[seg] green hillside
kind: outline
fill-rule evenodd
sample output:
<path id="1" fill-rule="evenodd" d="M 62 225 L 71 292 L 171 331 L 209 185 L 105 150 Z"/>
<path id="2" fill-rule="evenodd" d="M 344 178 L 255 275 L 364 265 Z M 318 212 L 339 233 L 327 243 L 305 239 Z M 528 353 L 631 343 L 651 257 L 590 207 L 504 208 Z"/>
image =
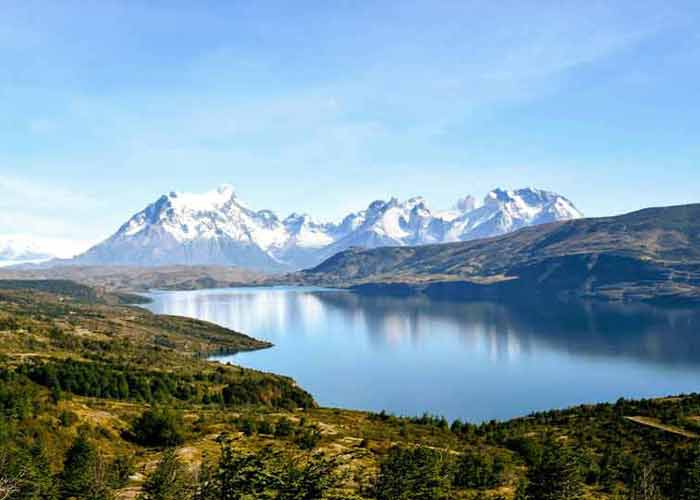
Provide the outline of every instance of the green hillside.
<path id="1" fill-rule="evenodd" d="M 270 345 L 208 323 L 184 318 L 157 316 L 138 308 L 84 300 L 84 293 L 68 293 L 75 288 L 67 283 L 51 294 L 57 283 L 36 283 L 0 290 L 0 498 L 7 499 L 119 498 L 238 499 L 519 499 L 565 499 L 698 498 L 700 461 L 700 396 L 692 395 L 645 401 L 625 401 L 540 413 L 505 422 L 491 422 L 477 425 L 427 416 L 406 418 L 348 410 L 322 408 L 289 378 L 206 361 L 204 353 L 265 348 Z"/>

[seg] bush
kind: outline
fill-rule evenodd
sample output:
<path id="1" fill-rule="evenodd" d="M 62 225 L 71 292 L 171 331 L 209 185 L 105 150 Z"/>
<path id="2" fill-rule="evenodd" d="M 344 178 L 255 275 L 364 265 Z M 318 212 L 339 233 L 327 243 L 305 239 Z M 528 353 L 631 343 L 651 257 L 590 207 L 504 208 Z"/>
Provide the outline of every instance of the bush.
<path id="1" fill-rule="evenodd" d="M 109 472 L 102 458 L 95 447 L 88 441 L 84 435 L 79 435 L 71 448 L 67 451 L 61 476 L 61 497 L 66 498 L 84 498 L 92 500 L 109 500 L 113 497 L 109 482 Z"/>
<path id="2" fill-rule="evenodd" d="M 262 420 L 259 424 L 258 428 L 258 432 L 261 434 L 268 435 L 273 435 L 275 430 L 273 425 L 269 422 L 265 420 Z"/>
<path id="3" fill-rule="evenodd" d="M 541 460 L 534 466 L 529 468 L 527 476 L 528 484 L 526 491 L 528 498 L 543 500 L 575 500 L 583 498 L 583 482 L 581 478 L 580 468 L 575 455 L 561 443 L 550 440 L 545 443 Z"/>
<path id="4" fill-rule="evenodd" d="M 380 463 L 380 471 L 374 488 L 376 500 L 446 500 L 451 499 L 451 463 L 447 454 L 422 447 L 411 449 L 395 447 L 389 451 L 387 457 Z"/>
<path id="5" fill-rule="evenodd" d="M 182 427 L 182 420 L 181 415 L 172 410 L 160 409 L 155 408 L 144 412 L 136 421 L 133 426 L 133 437 L 136 442 L 146 446 L 175 446 L 181 444 L 184 440 L 184 433 Z"/>
<path id="6" fill-rule="evenodd" d="M 458 460 L 455 475 L 454 484 L 459 487 L 468 488 L 478 488 L 483 489 L 490 488 L 494 488 L 502 484 L 506 470 L 506 462 L 503 456 L 499 454 L 494 455 L 483 450 L 467 450 L 462 454 Z"/>
<path id="7" fill-rule="evenodd" d="M 275 427 L 275 437 L 288 437 L 294 433 L 294 429 L 290 420 L 286 418 L 281 418 L 277 423 Z"/>
<path id="8" fill-rule="evenodd" d="M 321 435 L 319 431 L 315 429 L 305 429 L 296 437 L 295 441 L 300 448 L 304 450 L 311 450 L 315 448 L 321 440 Z"/>
<path id="9" fill-rule="evenodd" d="M 137 500 L 185 500 L 190 497 L 192 488 L 190 475 L 185 467 L 177 457 L 173 450 L 167 450 L 159 462 L 155 470 L 148 478 L 143 486 L 142 492 Z"/>
<path id="10" fill-rule="evenodd" d="M 252 453 L 234 449 L 228 444 L 223 444 L 218 464 L 204 464 L 199 474 L 195 497 L 199 500 L 242 499 L 264 499 L 291 500 L 333 498 L 351 498 L 328 495 L 336 490 L 342 477 L 339 471 L 340 462 L 336 459 L 329 459 L 319 454 L 291 457 L 265 449 Z"/>
<path id="11" fill-rule="evenodd" d="M 240 423 L 240 429 L 246 436 L 250 437 L 257 432 L 257 422 L 249 417 L 243 419 Z"/>

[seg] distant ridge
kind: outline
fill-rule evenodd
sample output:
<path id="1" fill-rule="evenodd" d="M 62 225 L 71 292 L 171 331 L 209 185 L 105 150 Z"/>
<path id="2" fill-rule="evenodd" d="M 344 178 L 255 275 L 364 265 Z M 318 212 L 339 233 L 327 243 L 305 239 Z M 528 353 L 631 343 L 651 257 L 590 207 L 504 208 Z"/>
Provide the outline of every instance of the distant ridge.
<path id="1" fill-rule="evenodd" d="M 423 293 L 454 298 L 471 298 L 526 297 L 538 294 L 548 294 L 621 300 L 665 302 L 669 303 L 700 302 L 700 204 L 647 209 L 616 217 L 580 219 L 525 228 L 508 235 L 474 241 L 415 247 L 367 249 L 352 248 L 339 253 L 312 269 L 290 276 L 290 281 L 331 286 L 355 286 L 364 292 L 399 293 Z"/>
<path id="2" fill-rule="evenodd" d="M 372 248 L 388 246 L 409 246 L 469 240 L 505 234 L 521 228 L 555 221 L 575 219 L 583 216 L 570 200 L 558 194 L 533 188 L 510 190 L 497 189 L 489 193 L 481 204 L 469 197 L 459 200 L 454 209 L 446 212 L 431 212 L 423 198 L 417 197 L 401 202 L 395 198 L 371 203 L 366 210 L 350 214 L 337 223 L 317 223 L 309 215 L 293 213 L 283 220 L 269 210 L 253 210 L 240 201 L 232 186 L 224 185 L 214 191 L 202 194 L 172 193 L 163 196 L 128 220 L 111 237 L 75 258 L 53 264 L 98 266 L 109 265 L 136 266 L 192 265 L 236 266 L 265 271 L 286 271 L 312 267 L 334 254 L 352 247 Z"/>

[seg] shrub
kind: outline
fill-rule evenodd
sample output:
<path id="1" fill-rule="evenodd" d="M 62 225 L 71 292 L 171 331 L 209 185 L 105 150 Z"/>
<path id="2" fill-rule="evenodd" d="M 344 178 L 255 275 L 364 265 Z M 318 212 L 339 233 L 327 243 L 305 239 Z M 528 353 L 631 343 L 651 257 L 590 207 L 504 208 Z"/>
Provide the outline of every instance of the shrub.
<path id="1" fill-rule="evenodd" d="M 174 450 L 170 449 L 164 453 L 155 470 L 148 478 L 143 486 L 142 492 L 137 500 L 185 500 L 190 497 L 192 488 L 190 475 L 185 467 L 177 457 Z"/>
<path id="2" fill-rule="evenodd" d="M 286 418 L 281 418 L 277 423 L 275 427 L 275 433 L 274 433 L 276 437 L 288 437 L 294 433 L 294 429 L 290 420 Z"/>
<path id="3" fill-rule="evenodd" d="M 448 454 L 421 447 L 412 449 L 393 447 L 380 465 L 380 471 L 374 488 L 376 500 L 446 500 L 451 499 L 451 488 L 450 473 L 451 465 Z"/>
<path id="4" fill-rule="evenodd" d="M 317 446 L 321 439 L 321 435 L 319 431 L 315 429 L 305 429 L 296 437 L 295 441 L 300 448 L 304 450 L 312 450 Z"/>
<path id="5" fill-rule="evenodd" d="M 175 446 L 184 442 L 184 433 L 182 427 L 182 420 L 181 415 L 172 410 L 155 408 L 144 412 L 136 421 L 133 426 L 133 436 L 135 441 L 146 446 Z"/>
<path id="6" fill-rule="evenodd" d="M 468 488 L 493 488 L 502 484 L 506 470 L 506 462 L 503 456 L 499 454 L 494 455 L 483 450 L 467 450 L 462 454 L 458 460 L 455 475 L 454 484 L 459 487 Z"/>

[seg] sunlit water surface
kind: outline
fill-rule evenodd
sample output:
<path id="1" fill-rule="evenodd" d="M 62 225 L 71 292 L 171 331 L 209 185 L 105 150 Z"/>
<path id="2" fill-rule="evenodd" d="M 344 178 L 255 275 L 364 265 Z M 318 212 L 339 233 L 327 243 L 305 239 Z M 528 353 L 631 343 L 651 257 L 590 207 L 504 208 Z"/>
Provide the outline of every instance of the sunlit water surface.
<path id="1" fill-rule="evenodd" d="M 425 412 L 473 421 L 508 418 L 542 410 L 590 402 L 613 401 L 620 397 L 648 397 L 700 391 L 700 310 L 661 310 L 646 305 L 568 304 L 549 303 L 534 305 L 434 301 L 424 298 L 362 297 L 345 291 L 279 287 L 271 288 L 245 288 L 183 292 L 154 292 L 148 308 L 157 313 L 180 315 L 207 320 L 276 344 L 272 349 L 215 358 L 244 366 L 291 376 L 324 406 L 387 411 L 397 414 L 416 415 Z"/>

